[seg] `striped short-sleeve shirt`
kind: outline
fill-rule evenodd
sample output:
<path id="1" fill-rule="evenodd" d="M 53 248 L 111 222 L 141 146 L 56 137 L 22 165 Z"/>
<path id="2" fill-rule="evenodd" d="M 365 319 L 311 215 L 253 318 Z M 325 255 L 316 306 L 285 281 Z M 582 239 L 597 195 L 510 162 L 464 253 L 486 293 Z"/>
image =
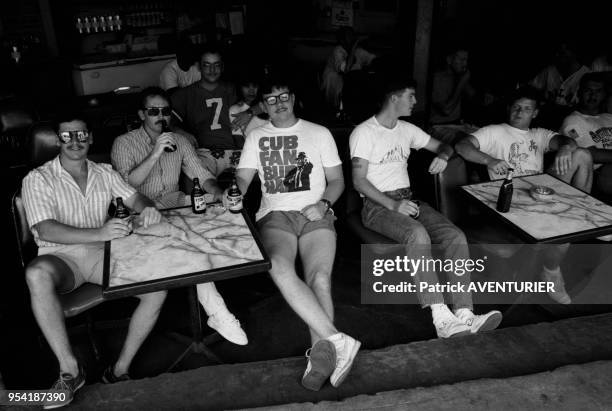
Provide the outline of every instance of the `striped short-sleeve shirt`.
<path id="1" fill-rule="evenodd" d="M 35 225 L 46 220 L 53 220 L 76 228 L 99 228 L 106 222 L 108 209 L 113 198 L 120 197 L 127 199 L 136 193 L 109 164 L 100 164 L 87 160 L 88 172 L 86 190 L 84 195 L 71 175 L 62 167 L 59 156 L 32 171 L 23 179 L 22 194 L 27 219 L 38 247 L 57 246 L 61 244 L 41 240 Z"/>
<path id="2" fill-rule="evenodd" d="M 177 150 L 173 152 L 164 152 L 153 167 L 143 183 L 136 187 L 139 192 L 155 201 L 179 191 L 179 178 L 181 170 L 191 179 L 198 177 L 201 182 L 215 177 L 203 167 L 193 147 L 185 137 L 176 133 L 172 133 L 177 145 Z M 117 137 L 114 142 L 111 153 L 111 160 L 114 167 L 126 182 L 130 173 L 144 161 L 151 153 L 155 145 L 142 126 L 140 128 Z"/>

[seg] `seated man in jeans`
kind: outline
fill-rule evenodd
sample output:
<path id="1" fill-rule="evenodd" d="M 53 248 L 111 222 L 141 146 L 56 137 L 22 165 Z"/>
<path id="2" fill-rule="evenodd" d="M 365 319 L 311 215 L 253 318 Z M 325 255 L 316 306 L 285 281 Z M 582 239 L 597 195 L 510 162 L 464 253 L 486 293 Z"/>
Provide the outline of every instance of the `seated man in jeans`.
<path id="1" fill-rule="evenodd" d="M 61 152 L 56 158 L 31 171 L 24 179 L 22 192 L 26 217 L 38 247 L 38 255 L 26 268 L 26 281 L 30 292 L 32 309 L 37 322 L 59 362 L 60 376 L 51 389 L 66 391 L 65 401 L 46 404 L 44 408 L 54 408 L 71 403 L 75 392 L 85 384 L 85 372 L 72 351 L 64 322 L 64 316 L 59 296 L 74 290 L 86 282 L 102 285 L 103 273 L 104 242 L 129 235 L 131 223 L 117 218 L 107 219 L 107 212 L 112 199 L 116 197 L 123 197 L 126 205 L 138 212 L 143 226 L 155 224 L 161 220 L 161 215 L 154 207 L 154 203 L 123 181 L 120 175 L 107 164 L 98 164 L 88 160 L 87 155 L 92 139 L 85 122 L 74 116 L 69 116 L 60 120 L 58 127 L 58 143 Z M 116 363 L 105 370 L 102 380 L 107 383 L 129 379 L 128 370 L 134 356 L 155 324 L 166 295 L 165 290 L 138 296 L 140 302 L 132 316 L 125 341 Z"/>
<path id="2" fill-rule="evenodd" d="M 466 239 L 463 233 L 442 215 L 426 204 L 413 201 L 407 169 L 407 161 L 411 148 L 418 149 L 424 148 L 437 154 L 428 171 L 433 174 L 443 171 L 453 151 L 451 147 L 432 138 L 416 126 L 398 119 L 403 116 L 409 116 L 416 102 L 414 80 L 399 77 L 392 78 L 384 87 L 385 96 L 381 110 L 374 116 L 357 126 L 351 135 L 349 143 L 352 165 L 354 187 L 364 198 L 362 217 L 364 226 L 406 245 L 408 257 L 414 259 L 429 258 L 430 244 L 440 244 L 444 254 L 444 259 L 465 259 L 469 257 Z M 501 323 L 501 312 L 493 311 L 483 315 L 475 315 L 472 311 L 472 301 L 470 292 L 452 293 L 454 312 L 450 312 L 440 292 L 418 292 L 419 300 L 423 306 L 431 308 L 433 321 L 438 337 L 445 338 L 494 329 Z M 417 272 L 413 278 L 417 283 L 426 282 L 432 284 L 439 283 L 435 272 Z M 451 282 L 469 284 L 469 273 L 461 274 L 454 273 Z"/>
<path id="3" fill-rule="evenodd" d="M 221 200 L 223 191 L 219 188 L 213 175 L 202 166 L 193 147 L 184 136 L 173 132 L 164 132 L 163 123 L 170 121 L 171 110 L 167 94 L 158 87 L 145 88 L 141 94 L 141 106 L 138 111 L 143 126 L 116 138 L 111 151 L 111 160 L 114 167 L 124 179 L 141 193 L 154 200 L 157 206 L 161 208 L 179 207 L 190 203 L 190 197 L 179 190 L 179 178 L 182 170 L 190 179 L 198 177 L 202 187 L 209 193 L 214 195 L 214 200 Z M 239 345 L 246 345 L 248 340 L 237 319 L 227 308 L 213 281 L 196 285 L 198 298 L 208 316 L 207 325 L 212 328 L 229 341 Z"/>
<path id="4" fill-rule="evenodd" d="M 264 109 L 270 117 L 270 123 L 253 130 L 247 137 L 236 174 L 238 185 L 242 192 L 246 190 L 257 172 L 261 181 L 262 201 L 256 217 L 264 248 L 269 255 L 272 264 L 270 275 L 288 304 L 309 327 L 312 346 L 307 355 L 309 359 L 302 381 L 304 388 L 318 391 L 329 377 L 333 387 L 338 387 L 348 375 L 361 343 L 338 330 L 334 324 L 334 309 L 331 294 L 331 276 L 336 247 L 335 218 L 330 207 L 340 196 L 344 188 L 341 164 L 333 137 L 326 128 L 296 117 L 293 110 L 295 97 L 284 79 L 271 79 L 262 88 Z M 304 268 L 304 280 L 300 279 L 294 266 L 298 252 Z"/>

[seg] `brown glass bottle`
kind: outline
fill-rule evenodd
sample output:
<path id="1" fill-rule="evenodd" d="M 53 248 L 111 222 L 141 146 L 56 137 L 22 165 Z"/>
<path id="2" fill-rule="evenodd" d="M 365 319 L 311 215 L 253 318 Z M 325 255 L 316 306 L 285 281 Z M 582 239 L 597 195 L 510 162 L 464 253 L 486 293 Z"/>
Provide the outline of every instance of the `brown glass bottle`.
<path id="1" fill-rule="evenodd" d="M 228 191 L 227 196 L 229 205 L 228 206 L 230 212 L 235 214 L 240 213 L 243 207 L 243 199 L 242 194 L 238 186 L 235 178 L 234 178 Z"/>
<path id="2" fill-rule="evenodd" d="M 513 189 L 512 174 L 514 170 L 509 167 L 507 176 L 501 184 L 496 209 L 500 212 L 504 213 L 509 211 L 512 199 Z"/>
<path id="3" fill-rule="evenodd" d="M 201 214 L 206 212 L 206 205 L 205 194 L 200 186 L 198 178 L 193 178 L 193 188 L 191 194 L 191 203 L 193 212 L 197 214 Z"/>

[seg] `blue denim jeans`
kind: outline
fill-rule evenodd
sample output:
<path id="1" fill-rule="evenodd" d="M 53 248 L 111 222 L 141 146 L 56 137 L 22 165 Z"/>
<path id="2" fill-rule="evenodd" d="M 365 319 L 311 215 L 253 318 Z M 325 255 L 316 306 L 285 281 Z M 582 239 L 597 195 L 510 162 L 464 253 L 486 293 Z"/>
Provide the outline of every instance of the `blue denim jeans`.
<path id="1" fill-rule="evenodd" d="M 416 219 L 389 209 L 365 197 L 362 212 L 362 221 L 365 227 L 388 237 L 406 246 L 407 257 L 416 260 L 423 258 L 432 258 L 431 245 L 440 245 L 434 248 L 442 254 L 434 256 L 436 258 L 457 260 L 469 258 L 469 251 L 466 238 L 463 232 L 445 217 L 423 201 L 420 201 L 420 213 Z M 464 308 L 472 309 L 471 293 L 466 292 L 471 279 L 468 271 L 461 275 L 449 273 L 447 281 L 452 284 L 463 284 L 465 292 L 451 293 L 449 298 L 455 309 Z M 444 296 L 441 292 L 424 291 L 418 293 L 419 300 L 423 307 L 437 303 L 445 303 Z M 419 283 L 424 282 L 434 285 L 439 282 L 438 273 L 430 271 L 424 272 L 420 271 L 412 277 L 419 291 Z M 395 200 L 405 199 L 412 200 L 412 194 L 409 187 L 383 193 Z"/>

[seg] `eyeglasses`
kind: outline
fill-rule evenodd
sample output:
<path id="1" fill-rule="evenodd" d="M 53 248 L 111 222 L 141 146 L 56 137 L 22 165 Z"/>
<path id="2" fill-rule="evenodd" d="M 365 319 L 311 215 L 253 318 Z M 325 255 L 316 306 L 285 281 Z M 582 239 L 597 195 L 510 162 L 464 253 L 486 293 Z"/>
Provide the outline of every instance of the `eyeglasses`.
<path id="1" fill-rule="evenodd" d="M 264 101 L 269 105 L 276 105 L 278 101 L 285 102 L 289 101 L 291 93 L 289 92 L 285 92 L 275 96 L 264 97 Z"/>
<path id="2" fill-rule="evenodd" d="M 152 117 L 154 116 L 158 116 L 161 111 L 162 116 L 170 116 L 172 112 L 172 109 L 168 106 L 164 106 L 166 107 L 145 107 L 145 110 L 147 115 Z"/>
<path id="3" fill-rule="evenodd" d="M 60 141 L 64 144 L 69 144 L 75 136 L 79 143 L 84 143 L 88 142 L 90 134 L 88 130 L 77 130 L 75 131 L 67 131 L 59 132 L 58 134 Z"/>
<path id="4" fill-rule="evenodd" d="M 209 71 L 216 70 L 222 70 L 224 66 L 223 63 L 224 62 L 218 62 L 214 63 L 203 63 L 202 65 L 202 69 Z"/>

